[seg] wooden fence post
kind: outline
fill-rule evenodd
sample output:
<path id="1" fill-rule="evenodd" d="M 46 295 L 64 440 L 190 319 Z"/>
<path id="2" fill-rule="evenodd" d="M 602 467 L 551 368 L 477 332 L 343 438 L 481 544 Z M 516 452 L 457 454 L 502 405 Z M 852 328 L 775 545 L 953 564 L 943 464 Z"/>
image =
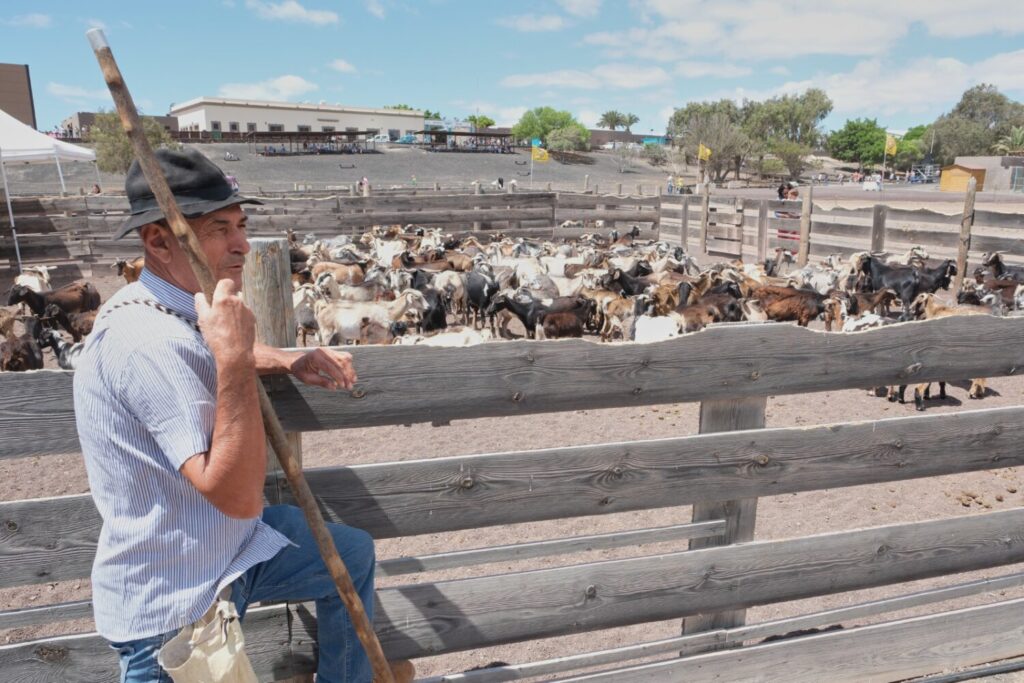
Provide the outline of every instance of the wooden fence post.
<path id="1" fill-rule="evenodd" d="M 623 183 L 619 182 L 621 183 L 618 183 L 617 188 L 616 195 L 621 197 L 623 194 Z"/>
<path id="2" fill-rule="evenodd" d="M 957 262 L 956 261 L 957 273 L 954 283 L 954 291 L 959 293 L 964 279 L 971 239 L 971 232 L 974 220 L 976 187 L 976 178 L 971 177 L 968 182 L 960 228 Z"/>
<path id="3" fill-rule="evenodd" d="M 350 184 L 349 187 L 349 196 L 354 197 L 358 196 L 357 193 L 357 189 L 355 184 Z"/>
<path id="4" fill-rule="evenodd" d="M 590 175 L 585 173 L 583 187 L 583 192 L 586 193 L 589 189 L 589 187 Z"/>
<path id="5" fill-rule="evenodd" d="M 885 238 L 887 207 L 881 204 L 877 204 L 873 206 L 870 252 L 877 253 L 884 251 Z"/>
<path id="6" fill-rule="evenodd" d="M 292 286 L 288 244 L 287 240 L 278 238 L 252 238 L 250 242 L 251 250 L 246 256 L 243 268 L 243 299 L 256 316 L 256 337 L 258 342 L 277 347 L 292 347 L 296 345 L 294 314 L 291 297 Z M 274 487 L 267 495 L 271 505 L 281 504 L 287 481 L 272 449 L 267 447 L 267 473 L 274 483 Z M 301 465 L 301 433 L 291 432 L 286 435 L 296 457 Z M 278 683 L 313 683 L 313 674 L 302 674 L 282 680 Z M 268 382 L 287 381 L 282 378 L 270 378 Z"/>
<path id="7" fill-rule="evenodd" d="M 745 232 L 745 200 L 741 197 L 735 198 L 735 224 L 738 229 L 739 240 L 737 252 L 737 257 L 742 260 L 743 255 Z"/>
<path id="8" fill-rule="evenodd" d="M 511 231 L 511 229 L 521 229 L 521 222 L 509 220 L 508 223 L 508 227 Z M 516 190 L 516 185 L 510 183 L 507 186 L 507 194 L 513 194 Z M 513 208 L 510 204 L 507 209 L 511 212 Z"/>
<path id="9" fill-rule="evenodd" d="M 371 197 L 371 190 L 369 182 L 363 184 L 362 189 L 362 197 Z"/>
<path id="10" fill-rule="evenodd" d="M 701 218 L 700 235 L 700 247 L 701 253 L 708 254 L 707 242 L 710 217 L 710 189 L 708 183 L 704 183 L 702 190 Z"/>
<path id="11" fill-rule="evenodd" d="M 800 231 L 799 245 L 797 259 L 797 266 L 801 267 L 805 266 L 808 260 L 809 254 L 812 212 L 813 208 L 813 184 L 806 187 L 806 193 L 801 208 Z"/>
<path id="12" fill-rule="evenodd" d="M 475 220 L 472 224 L 472 231 L 477 232 L 481 230 L 481 222 Z M 478 181 L 474 188 L 474 195 L 482 195 L 482 186 Z M 481 208 L 478 206 L 474 206 L 474 210 L 478 210 Z"/>
<path id="13" fill-rule="evenodd" d="M 642 184 L 638 183 L 637 182 L 636 188 L 636 192 L 638 196 L 643 196 Z"/>
<path id="14" fill-rule="evenodd" d="M 657 202 L 655 206 L 656 212 L 656 219 L 652 226 L 652 230 L 654 235 L 654 240 L 660 241 L 661 222 L 662 210 L 662 198 L 659 192 L 657 198 Z"/>
<path id="15" fill-rule="evenodd" d="M 756 518 L 757 498 L 738 500 L 722 501 L 694 504 L 692 516 L 692 522 L 720 519 L 726 520 L 727 528 L 723 535 L 707 538 L 690 540 L 690 550 L 749 541 L 753 539 Z M 746 399 L 705 401 L 700 406 L 700 433 L 709 433 L 738 430 L 764 428 L 767 397 L 751 397 Z M 745 608 L 707 615 L 697 615 L 683 620 L 683 635 L 707 630 L 739 626 L 745 624 Z"/>
<path id="16" fill-rule="evenodd" d="M 758 207 L 757 232 L 757 262 L 762 263 L 767 259 L 768 228 L 768 200 L 760 200 Z"/>
<path id="17" fill-rule="evenodd" d="M 688 250 L 689 201 L 689 195 L 683 195 L 682 200 L 681 225 L 680 230 L 680 238 L 681 244 L 684 250 Z"/>

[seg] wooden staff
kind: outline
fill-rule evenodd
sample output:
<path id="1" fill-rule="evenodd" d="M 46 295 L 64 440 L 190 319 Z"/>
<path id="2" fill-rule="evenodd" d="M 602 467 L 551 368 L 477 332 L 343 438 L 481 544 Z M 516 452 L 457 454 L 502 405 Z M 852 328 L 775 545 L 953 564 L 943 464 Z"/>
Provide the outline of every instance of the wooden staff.
<path id="1" fill-rule="evenodd" d="M 258 381 L 257 386 L 261 413 L 268 438 L 315 538 L 323 558 L 352 621 L 356 632 L 371 662 L 376 682 L 394 683 L 392 672 L 346 567 L 340 557 L 300 466 L 286 439 L 285 434 L 262 383 Z M 197 238 L 178 207 L 146 137 L 132 98 L 102 30 L 90 29 L 87 34 L 120 117 L 123 128 L 132 144 L 135 155 L 158 204 L 185 253 L 208 301 L 212 301 L 212 295 L 216 284 Z"/>

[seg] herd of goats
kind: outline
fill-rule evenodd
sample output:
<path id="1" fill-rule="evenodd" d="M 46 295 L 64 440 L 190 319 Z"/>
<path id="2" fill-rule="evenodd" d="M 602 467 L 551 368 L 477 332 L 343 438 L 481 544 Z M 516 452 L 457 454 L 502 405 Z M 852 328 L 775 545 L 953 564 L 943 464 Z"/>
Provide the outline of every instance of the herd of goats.
<path id="1" fill-rule="evenodd" d="M 933 262 L 920 246 L 894 258 L 860 251 L 845 259 L 834 255 L 817 264 L 795 269 L 791 251 L 780 249 L 764 263 L 722 262 L 703 268 L 683 248 L 663 242 L 640 241 L 637 227 L 625 233 L 587 234 L 557 243 L 493 235 L 488 242 L 476 236 L 454 237 L 437 228 L 377 227 L 357 238 L 344 236 L 321 240 L 288 232 L 297 337 L 305 347 L 313 337 L 320 345 L 373 344 L 419 344 L 437 346 L 466 346 L 499 339 L 552 339 L 590 335 L 603 341 L 654 342 L 693 332 L 715 323 L 749 321 L 795 322 L 802 327 L 819 318 L 827 331 L 853 332 L 897 322 L 960 315 L 1001 315 L 1024 308 L 1024 267 L 1007 265 L 1000 252 L 987 253 L 951 304 L 940 301 L 935 294 L 950 287 L 957 270 L 954 261 Z M 9 293 L 8 306 L 22 305 L 22 314 L 0 307 L 0 370 L 42 369 L 44 348 L 51 348 L 61 367 L 71 369 L 101 303 L 94 286 L 79 281 L 52 291 L 46 267 L 24 268 Z M 142 258 L 114 264 L 127 283 L 136 280 L 143 265 Z M 973 380 L 968 396 L 979 399 L 985 392 L 984 380 Z M 922 410 L 929 386 L 915 386 L 915 405 Z M 889 399 L 903 401 L 905 386 L 889 389 Z M 15 335 L 14 322 L 21 321 L 24 332 Z"/>

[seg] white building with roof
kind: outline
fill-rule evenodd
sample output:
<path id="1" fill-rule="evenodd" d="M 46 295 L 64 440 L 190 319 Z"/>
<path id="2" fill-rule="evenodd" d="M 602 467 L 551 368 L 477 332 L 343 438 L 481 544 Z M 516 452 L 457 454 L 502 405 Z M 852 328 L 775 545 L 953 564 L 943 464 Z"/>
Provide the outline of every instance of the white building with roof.
<path id="1" fill-rule="evenodd" d="M 294 132 L 339 133 L 365 131 L 388 134 L 393 140 L 424 129 L 424 113 L 418 110 L 408 110 L 363 108 L 340 105 L 264 101 L 201 97 L 171 106 L 170 115 L 177 117 L 179 130 L 184 131 L 229 132 L 233 133 L 262 132 L 290 133 Z"/>

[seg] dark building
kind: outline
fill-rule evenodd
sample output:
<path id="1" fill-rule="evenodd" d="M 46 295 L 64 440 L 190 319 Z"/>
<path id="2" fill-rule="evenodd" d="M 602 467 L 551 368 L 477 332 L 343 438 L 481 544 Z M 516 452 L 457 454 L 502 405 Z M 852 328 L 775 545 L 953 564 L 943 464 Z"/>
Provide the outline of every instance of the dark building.
<path id="1" fill-rule="evenodd" d="M 0 64 L 0 109 L 32 128 L 37 130 L 37 126 L 28 65 L 10 64 Z"/>

